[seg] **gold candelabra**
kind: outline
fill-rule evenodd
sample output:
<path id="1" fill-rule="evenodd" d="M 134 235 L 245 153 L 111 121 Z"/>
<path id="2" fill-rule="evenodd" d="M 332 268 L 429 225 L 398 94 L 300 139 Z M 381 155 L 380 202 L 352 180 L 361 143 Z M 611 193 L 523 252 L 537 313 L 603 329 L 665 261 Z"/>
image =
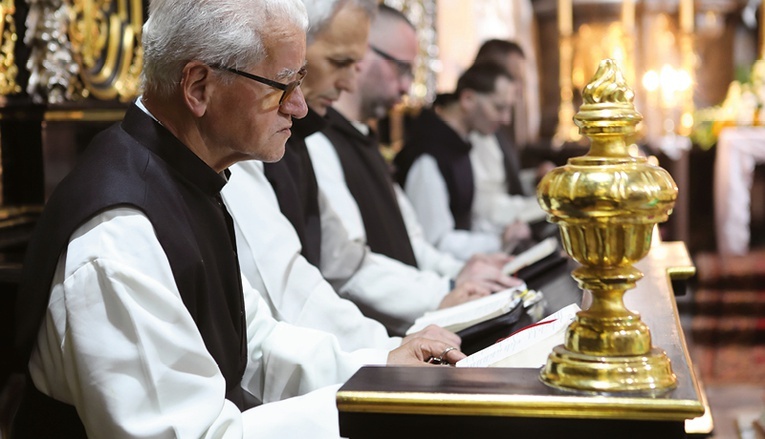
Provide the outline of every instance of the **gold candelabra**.
<path id="1" fill-rule="evenodd" d="M 649 164 L 645 158 L 631 156 L 625 139 L 635 134 L 636 126 L 643 118 L 633 106 L 634 95 L 613 60 L 607 59 L 601 62 L 595 76 L 583 91 L 584 103 L 574 118 L 575 123 L 591 143 L 589 152 L 584 156 L 570 159 L 567 164 L 548 173 L 538 186 L 537 196 L 550 221 L 558 224 L 565 250 L 582 265 L 571 273 L 581 288 L 591 293 L 592 302 L 567 329 L 565 343 L 554 348 L 540 374 L 542 381 L 556 388 L 597 392 L 658 392 L 673 388 L 677 382 L 665 351 L 652 346 L 650 331 L 637 314 L 624 307 L 623 296 L 628 289 L 634 288 L 643 274 L 631 265 L 648 255 L 655 225 L 666 220 L 674 205 L 678 188 L 669 174 L 663 169 Z"/>

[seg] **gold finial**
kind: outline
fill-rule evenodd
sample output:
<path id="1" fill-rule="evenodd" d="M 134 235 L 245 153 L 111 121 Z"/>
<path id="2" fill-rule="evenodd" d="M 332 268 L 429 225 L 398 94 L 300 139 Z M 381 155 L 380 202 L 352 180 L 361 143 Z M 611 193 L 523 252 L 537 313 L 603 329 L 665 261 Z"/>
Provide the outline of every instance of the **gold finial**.
<path id="1" fill-rule="evenodd" d="M 635 95 L 632 89 L 627 85 L 623 75 L 613 59 L 605 59 L 600 64 L 591 82 L 585 87 L 583 95 L 585 105 L 605 103 L 622 104 L 630 105 L 634 100 Z"/>
<path id="2" fill-rule="evenodd" d="M 637 130 L 637 125 L 643 118 L 632 103 L 635 98 L 635 94 L 625 80 L 615 61 L 610 59 L 606 59 L 601 62 L 592 80 L 585 86 L 583 94 L 584 103 L 574 117 L 574 122 L 578 126 L 581 133 L 591 138 L 600 135 L 617 135 L 631 137 Z M 595 146 L 594 150 L 599 150 L 599 146 Z"/>
<path id="3" fill-rule="evenodd" d="M 578 313 L 576 321 L 568 328 L 564 345 L 555 347 L 540 375 L 543 381 L 551 386 L 569 389 L 604 392 L 647 391 L 651 392 L 662 391 L 674 387 L 676 380 L 667 357 L 663 351 L 652 346 L 650 331 L 637 314 L 625 308 L 622 297 L 644 275 L 631 265 L 648 255 L 655 224 L 666 220 L 673 207 L 677 193 L 677 187 L 667 171 L 648 163 L 645 158 L 631 156 L 625 139 L 634 132 L 636 125 L 642 118 L 632 104 L 634 96 L 613 60 L 603 60 L 592 82 L 584 89 L 585 103 L 574 117 L 576 123 L 591 142 L 590 151 L 584 156 L 570 159 L 567 165 L 551 170 L 538 185 L 537 197 L 549 220 L 559 225 L 564 248 L 581 266 L 571 273 L 581 287 L 592 294 L 592 305 Z"/>

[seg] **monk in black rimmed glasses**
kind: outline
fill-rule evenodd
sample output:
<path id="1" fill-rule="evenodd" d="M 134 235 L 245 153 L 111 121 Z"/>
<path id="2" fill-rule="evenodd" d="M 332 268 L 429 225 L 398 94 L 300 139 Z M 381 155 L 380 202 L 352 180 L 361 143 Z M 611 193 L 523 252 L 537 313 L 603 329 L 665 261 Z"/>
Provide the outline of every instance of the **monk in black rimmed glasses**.
<path id="1" fill-rule="evenodd" d="M 370 44 L 369 48 L 375 53 L 384 59 L 394 64 L 396 67 L 399 78 L 413 78 L 413 66 L 411 62 L 406 61 L 398 59 L 392 55 Z"/>
<path id="2" fill-rule="evenodd" d="M 283 92 L 279 100 L 279 105 L 289 98 L 296 88 L 300 86 L 308 70 L 304 66 L 296 72 L 297 79 L 286 84 L 260 76 L 248 73 L 234 68 L 217 65 L 210 65 L 214 68 L 224 70 L 261 83 L 283 91 Z"/>

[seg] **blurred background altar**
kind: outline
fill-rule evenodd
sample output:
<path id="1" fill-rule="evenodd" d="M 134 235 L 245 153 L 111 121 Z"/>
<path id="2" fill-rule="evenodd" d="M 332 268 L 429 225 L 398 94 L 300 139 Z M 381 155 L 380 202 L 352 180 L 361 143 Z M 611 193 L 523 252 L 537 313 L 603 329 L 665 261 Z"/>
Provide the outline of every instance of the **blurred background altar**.
<path id="1" fill-rule="evenodd" d="M 751 80 L 756 60 L 762 57 L 759 1 L 734 0 L 618 1 L 536 0 L 424 1 L 388 0 L 390 4 L 410 10 L 410 15 L 420 24 L 421 56 L 415 84 L 410 95 L 409 105 L 428 103 L 437 92 L 450 90 L 461 72 L 471 63 L 480 44 L 491 37 L 517 41 L 527 54 L 524 88 L 526 115 L 516 122 L 516 143 L 525 150 L 524 157 L 528 165 L 548 157 L 561 165 L 569 157 L 587 151 L 571 118 L 581 103 L 580 91 L 592 76 L 599 60 L 607 57 L 616 59 L 636 93 L 636 106 L 645 118 L 634 142 L 646 152 L 657 156 L 679 183 L 681 191 L 675 214 L 663 228 L 666 238 L 684 240 L 692 252 L 716 249 L 716 235 L 708 232 L 714 229 L 712 172 L 714 167 L 714 149 L 720 130 L 726 127 L 757 124 L 760 104 L 752 98 L 759 83 Z M 765 220 L 762 209 L 755 207 L 752 225 L 756 227 Z"/>
<path id="2" fill-rule="evenodd" d="M 644 118 L 634 142 L 635 152 L 651 156 L 672 174 L 680 189 L 675 212 L 661 228 L 663 239 L 684 241 L 698 266 L 699 278 L 678 301 L 696 364 L 706 385 L 716 419 L 715 437 L 742 437 L 752 426 L 748 416 L 762 411 L 765 383 L 765 168 L 758 165 L 765 162 L 765 73 L 764 16 L 761 0 L 384 0 L 405 12 L 419 29 L 420 56 L 415 67 L 415 82 L 399 112 L 431 103 L 437 92 L 452 90 L 457 77 L 470 65 L 480 44 L 493 37 L 519 42 L 528 59 L 523 77 L 523 111 L 516 114 L 514 135 L 526 167 L 548 159 L 559 165 L 588 150 L 572 120 L 581 102 L 581 93 L 602 58 L 615 58 L 636 94 L 636 106 Z M 148 2 L 121 0 L 1 0 L 0 9 L 0 313 L 10 312 L 20 258 L 37 213 L 52 189 L 69 170 L 94 133 L 120 119 L 128 102 L 137 96 L 142 56 L 139 41 Z M 0 314 L 0 344 L 6 347 L 9 320 Z M 397 133 L 393 132 L 389 146 L 395 154 Z"/>

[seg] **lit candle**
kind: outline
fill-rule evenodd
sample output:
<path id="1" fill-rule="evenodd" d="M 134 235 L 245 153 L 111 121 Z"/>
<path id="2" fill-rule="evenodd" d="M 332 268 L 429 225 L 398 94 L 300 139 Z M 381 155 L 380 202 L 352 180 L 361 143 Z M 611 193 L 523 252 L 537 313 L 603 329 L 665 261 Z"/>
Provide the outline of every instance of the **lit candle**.
<path id="1" fill-rule="evenodd" d="M 693 33 L 694 21 L 694 5 L 693 0 L 681 0 L 679 8 L 680 22 L 680 28 L 682 32 L 688 34 Z"/>
<path id="2" fill-rule="evenodd" d="M 558 0 L 558 23 L 560 35 L 564 37 L 572 35 L 573 25 L 572 0 Z"/>

